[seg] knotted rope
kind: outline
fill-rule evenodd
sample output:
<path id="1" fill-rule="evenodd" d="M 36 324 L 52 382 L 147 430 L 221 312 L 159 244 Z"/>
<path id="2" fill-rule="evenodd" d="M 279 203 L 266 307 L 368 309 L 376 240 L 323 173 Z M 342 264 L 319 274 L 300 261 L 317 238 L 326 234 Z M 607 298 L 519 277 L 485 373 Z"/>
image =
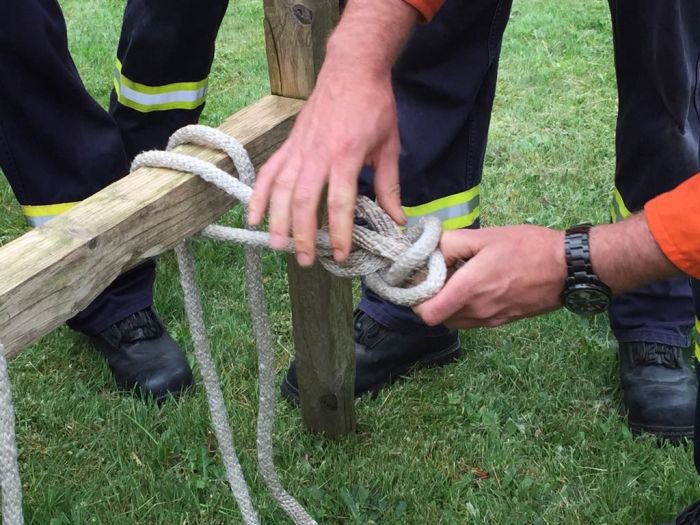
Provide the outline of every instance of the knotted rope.
<path id="1" fill-rule="evenodd" d="M 444 260 L 437 248 L 441 232 L 440 220 L 430 217 L 403 231 L 370 199 L 359 197 L 357 202 L 355 226 L 353 230 L 353 250 L 346 261 L 337 264 L 332 258 L 328 232 L 325 227 L 319 230 L 316 243 L 320 262 L 329 272 L 342 277 L 363 277 L 367 286 L 384 298 L 396 304 L 410 306 L 431 297 L 441 289 L 447 276 Z M 244 244 L 246 248 L 246 286 L 258 356 L 259 386 L 259 405 L 257 423 L 257 455 L 261 474 L 272 496 L 296 525 L 308 525 L 317 523 L 282 486 L 273 463 L 272 446 L 272 429 L 275 406 L 274 358 L 271 332 L 265 305 L 261 271 L 261 248 L 269 245 L 268 235 L 249 226 L 244 230 L 212 224 L 201 232 L 205 237 Z M 132 163 L 132 171 L 142 167 L 157 167 L 195 174 L 218 187 L 245 205 L 249 202 L 255 177 L 255 170 L 246 151 L 238 141 L 220 131 L 203 126 L 188 126 L 173 134 L 165 152 L 153 151 L 140 154 Z M 247 525 L 260 523 L 249 493 L 236 453 L 223 395 L 208 342 L 190 242 L 185 240 L 175 249 L 196 358 L 202 374 L 213 426 L 231 489 Z M 14 433 L 14 419 L 4 357 L 0 357 L 0 478 L 2 485 L 3 523 L 7 525 L 22 525 L 21 494 L 16 458 L 17 454 Z M 169 150 L 186 143 L 196 144 L 225 152 L 232 160 L 239 175 L 239 180 L 208 162 Z M 421 282 L 412 286 L 406 285 L 422 268 L 426 269 Z M 285 250 L 294 252 L 291 242 Z"/>

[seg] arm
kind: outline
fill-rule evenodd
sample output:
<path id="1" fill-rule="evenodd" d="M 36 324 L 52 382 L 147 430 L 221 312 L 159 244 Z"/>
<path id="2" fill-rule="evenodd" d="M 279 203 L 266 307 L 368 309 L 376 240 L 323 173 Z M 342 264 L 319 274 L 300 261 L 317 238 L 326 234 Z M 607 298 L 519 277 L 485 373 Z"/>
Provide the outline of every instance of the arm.
<path id="1" fill-rule="evenodd" d="M 495 326 L 557 309 L 561 306 L 560 296 L 567 274 L 563 245 L 563 232 L 535 226 L 512 226 L 500 228 L 445 232 L 440 247 L 449 266 L 460 260 L 469 260 L 448 280 L 442 292 L 414 309 L 430 325 L 444 323 L 451 328 L 466 328 L 482 326 Z M 590 237 L 591 259 L 595 272 L 616 294 L 630 290 L 654 280 L 667 278 L 680 272 L 663 253 L 650 231 L 644 212 L 622 222 L 593 228 Z M 700 227 L 695 235 L 700 237 Z"/>
<path id="2" fill-rule="evenodd" d="M 375 190 L 379 201 L 396 222 L 404 222 L 399 196 L 398 157 L 400 148 L 394 99 L 391 84 L 391 68 L 412 28 L 420 19 L 420 12 L 404 0 L 350 0 L 341 21 L 328 42 L 326 58 L 313 93 L 300 114 L 289 138 L 261 169 L 250 204 L 248 216 L 250 224 L 258 224 L 269 207 L 271 246 L 276 249 L 285 246 L 288 233 L 292 230 L 299 264 L 307 266 L 313 262 L 318 207 L 324 187 L 328 182 L 328 207 L 330 234 L 336 260 L 343 260 L 349 254 L 358 175 L 364 164 L 372 165 L 375 170 Z M 411 0 L 423 8 L 436 4 L 435 0 Z"/>

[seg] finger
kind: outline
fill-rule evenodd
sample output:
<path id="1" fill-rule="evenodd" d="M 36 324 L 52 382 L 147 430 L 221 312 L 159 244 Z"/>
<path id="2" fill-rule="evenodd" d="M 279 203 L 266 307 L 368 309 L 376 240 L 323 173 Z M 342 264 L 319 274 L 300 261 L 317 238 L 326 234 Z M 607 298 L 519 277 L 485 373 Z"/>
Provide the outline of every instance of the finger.
<path id="1" fill-rule="evenodd" d="M 354 222 L 354 211 L 356 203 L 357 194 L 358 176 L 363 164 L 363 158 L 356 156 L 345 159 L 342 163 L 337 163 L 331 170 L 328 191 L 328 211 L 329 231 L 334 260 L 341 263 L 348 255 L 351 249 L 352 233 Z"/>
<path id="2" fill-rule="evenodd" d="M 293 195 L 292 222 L 295 249 L 297 262 L 302 266 L 310 266 L 313 262 L 315 254 L 315 247 L 317 227 L 317 216 L 319 204 L 325 181 L 325 168 L 309 166 L 305 164 L 302 169 L 302 178 L 298 181 Z"/>
<path id="3" fill-rule="evenodd" d="M 461 269 L 456 272 L 450 280 L 446 282 L 444 286 L 440 292 L 432 298 L 413 308 L 425 323 L 430 326 L 435 326 L 440 324 L 447 320 L 466 308 L 465 303 L 466 301 L 468 306 L 468 290 L 473 280 L 470 264 L 466 263 Z"/>
<path id="4" fill-rule="evenodd" d="M 296 181 L 298 175 L 298 171 L 287 166 L 275 179 L 270 197 L 269 208 L 269 221 L 270 247 L 274 249 L 281 249 L 287 246 L 290 223 L 291 201 Z"/>
<path id="5" fill-rule="evenodd" d="M 270 192 L 277 175 L 283 165 L 284 153 L 284 145 L 261 167 L 257 174 L 253 192 L 249 201 L 247 219 L 248 223 L 254 226 L 259 225 L 266 211 L 270 196 Z"/>
<path id="6" fill-rule="evenodd" d="M 443 323 L 446 327 L 453 330 L 460 329 L 487 328 L 492 328 L 506 324 L 509 320 L 498 317 L 496 318 L 489 318 L 485 319 L 473 318 L 466 316 L 459 316 L 459 315 L 448 319 Z"/>
<path id="7" fill-rule="evenodd" d="M 386 211 L 393 220 L 399 224 L 405 224 L 406 218 L 401 205 L 400 183 L 398 162 L 400 150 L 400 144 L 397 136 L 391 138 L 379 151 L 375 168 L 374 181 L 374 187 L 379 205 Z"/>
<path id="8" fill-rule="evenodd" d="M 453 230 L 444 232 L 440 240 L 439 248 L 445 259 L 446 266 L 452 266 L 459 262 L 467 260 L 476 255 L 483 245 L 482 240 L 484 232 L 480 230 L 470 230 L 463 229 L 459 230 Z"/>

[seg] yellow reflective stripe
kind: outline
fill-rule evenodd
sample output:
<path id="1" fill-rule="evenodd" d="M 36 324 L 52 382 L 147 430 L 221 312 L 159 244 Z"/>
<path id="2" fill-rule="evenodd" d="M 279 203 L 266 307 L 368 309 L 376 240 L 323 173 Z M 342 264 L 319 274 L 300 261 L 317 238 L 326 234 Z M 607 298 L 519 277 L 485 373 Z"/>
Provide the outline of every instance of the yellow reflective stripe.
<path id="1" fill-rule="evenodd" d="M 121 74 L 121 63 L 117 59 L 114 76 L 113 83 L 116 96 L 119 103 L 132 109 L 142 112 L 163 111 L 177 109 L 191 110 L 201 106 L 205 101 L 208 88 L 208 78 L 195 82 L 181 82 L 159 86 L 149 86 L 135 82 Z"/>
<path id="2" fill-rule="evenodd" d="M 694 352 L 697 360 L 700 361 L 700 320 L 696 318 L 693 337 L 694 343 Z"/>
<path id="3" fill-rule="evenodd" d="M 116 70 L 118 73 L 118 81 L 121 85 L 126 86 L 138 92 L 145 94 L 161 94 L 179 91 L 196 91 L 208 87 L 208 78 L 193 82 L 181 82 L 157 86 L 151 86 L 135 82 L 121 74 L 122 65 L 118 58 L 116 61 Z"/>
<path id="4" fill-rule="evenodd" d="M 31 217 L 56 216 L 66 212 L 76 206 L 80 202 L 72 202 L 68 203 L 64 203 L 48 205 L 32 205 L 22 206 L 22 212 L 27 217 Z"/>
<path id="5" fill-rule="evenodd" d="M 618 189 L 616 187 L 613 192 L 613 201 L 611 207 L 611 216 L 614 221 L 619 221 L 624 219 L 632 215 L 632 214 L 629 210 L 625 204 L 623 199 Z"/>
<path id="6" fill-rule="evenodd" d="M 410 207 L 404 205 L 403 210 L 407 217 L 418 217 L 432 214 L 443 209 L 466 203 L 470 201 L 475 197 L 479 196 L 480 190 L 480 186 L 476 186 L 463 192 L 447 196 L 421 205 Z"/>
<path id="7" fill-rule="evenodd" d="M 467 215 L 446 220 L 442 222 L 443 230 L 452 230 L 464 228 L 468 227 L 473 225 L 478 218 L 480 214 L 480 208 L 478 205 L 472 212 Z"/>
<path id="8" fill-rule="evenodd" d="M 694 351 L 696 359 L 700 362 L 700 342 L 699 342 L 696 340 L 694 344 Z"/>
<path id="9" fill-rule="evenodd" d="M 407 225 L 410 226 L 417 223 L 422 217 L 431 216 L 438 218 L 442 221 L 442 225 L 445 230 L 462 228 L 470 226 L 478 219 L 480 210 L 480 188 L 477 186 L 465 191 L 451 195 L 446 196 L 424 204 L 416 206 L 404 206 L 403 208 L 407 218 Z"/>
<path id="10" fill-rule="evenodd" d="M 38 227 L 45 224 L 55 217 L 66 212 L 78 204 L 78 202 L 72 202 L 70 203 L 64 203 L 48 205 L 28 206 L 22 206 L 22 211 L 26 218 L 29 225 L 33 227 Z"/>

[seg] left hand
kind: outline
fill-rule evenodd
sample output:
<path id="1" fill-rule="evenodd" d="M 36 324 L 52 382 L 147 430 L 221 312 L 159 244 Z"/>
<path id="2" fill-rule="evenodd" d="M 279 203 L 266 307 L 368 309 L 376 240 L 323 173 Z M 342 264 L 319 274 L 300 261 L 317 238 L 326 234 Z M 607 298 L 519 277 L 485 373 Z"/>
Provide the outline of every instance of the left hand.
<path id="1" fill-rule="evenodd" d="M 564 252 L 564 232 L 537 226 L 509 226 L 507 227 L 450 231 L 444 233 L 439 246 L 449 267 L 461 260 L 468 261 L 452 275 L 437 295 L 414 308 L 415 312 L 429 325 L 433 326 L 443 323 L 450 328 L 492 327 L 554 310 L 561 306 L 560 296 L 567 274 Z"/>

